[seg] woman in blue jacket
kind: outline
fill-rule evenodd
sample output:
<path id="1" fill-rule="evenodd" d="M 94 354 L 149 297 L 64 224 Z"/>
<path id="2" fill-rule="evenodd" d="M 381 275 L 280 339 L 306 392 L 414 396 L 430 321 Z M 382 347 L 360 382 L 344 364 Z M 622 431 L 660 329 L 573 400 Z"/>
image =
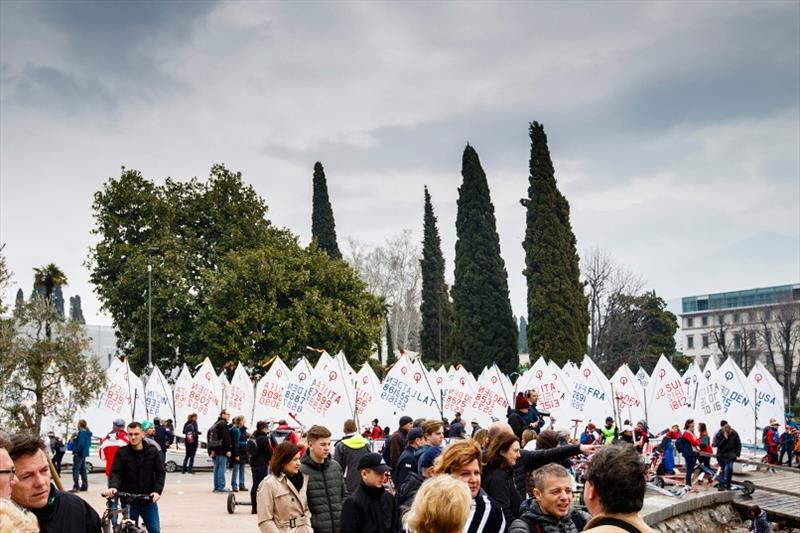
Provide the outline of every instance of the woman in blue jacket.
<path id="1" fill-rule="evenodd" d="M 74 440 L 72 451 L 73 455 L 72 471 L 73 481 L 73 487 L 70 492 L 88 491 L 88 476 L 86 464 L 86 458 L 89 456 L 91 444 L 92 433 L 89 429 L 85 420 L 81 419 L 78 423 L 78 432 Z"/>

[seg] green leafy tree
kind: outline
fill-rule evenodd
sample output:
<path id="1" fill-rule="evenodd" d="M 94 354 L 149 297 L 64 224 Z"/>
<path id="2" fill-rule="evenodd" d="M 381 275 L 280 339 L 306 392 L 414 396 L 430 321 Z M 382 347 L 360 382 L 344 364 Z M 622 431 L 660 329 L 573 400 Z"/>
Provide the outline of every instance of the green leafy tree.
<path id="1" fill-rule="evenodd" d="M 90 341 L 81 325 L 63 319 L 46 298 L 35 298 L 15 311 L 10 346 L 7 356 L 0 358 L 0 390 L 4 399 L 2 409 L 14 428 L 41 433 L 42 418 L 49 415 L 59 415 L 59 411 L 70 405 L 85 406 L 104 386 L 105 376 L 97 360 L 84 355 L 90 346 Z M 70 391 L 68 399 L 66 390 Z"/>
<path id="2" fill-rule="evenodd" d="M 338 246 L 333 212 L 329 197 L 326 179 L 323 167 L 320 162 L 316 162 L 314 167 L 313 182 L 312 217 L 312 239 L 320 249 L 326 252 L 331 258 L 338 259 L 342 257 Z"/>
<path id="3" fill-rule="evenodd" d="M 87 264 L 91 270 L 90 279 L 103 306 L 113 317 L 120 351 L 129 355 L 132 368 L 141 369 L 147 362 L 147 264 L 152 263 L 152 325 L 153 362 L 157 365 L 171 367 L 181 362 L 198 363 L 204 347 L 202 328 L 196 321 L 205 304 L 208 272 L 216 270 L 229 252 L 254 247 L 277 231 L 266 219 L 267 206 L 251 187 L 244 184 L 240 173 L 231 172 L 222 165 L 213 165 L 208 181 L 191 180 L 180 182 L 167 178 L 161 187 L 146 179 L 137 171 L 123 169 L 120 177 L 110 179 L 95 195 L 93 209 L 95 224 L 93 231 L 101 239 L 91 251 Z"/>
<path id="4" fill-rule="evenodd" d="M 459 191 L 456 227 L 455 279 L 452 291 L 454 310 L 454 340 L 461 363 L 468 368 L 476 369 L 496 363 L 505 372 L 514 372 L 519 364 L 517 350 L 517 327 L 511 309 L 505 264 L 500 254 L 500 247 L 493 205 L 491 201 L 488 183 L 477 153 L 470 145 L 463 152 L 462 169 L 463 181 Z"/>
<path id="5" fill-rule="evenodd" d="M 228 253 L 217 271 L 208 271 L 205 306 L 196 320 L 202 335 L 203 347 L 199 353 L 201 358 L 207 356 L 218 366 L 230 361 L 240 361 L 253 365 L 276 354 L 291 361 L 307 354 L 313 363 L 315 354 L 308 354 L 307 346 L 326 349 L 330 354 L 343 350 L 350 363 L 357 366 L 367 359 L 380 336 L 380 304 L 378 299 L 367 292 L 365 284 L 345 262 L 333 260 L 315 246 L 304 250 L 288 232 L 281 232 L 261 241 L 259 248 Z"/>
<path id="6" fill-rule="evenodd" d="M 587 301 L 580 278 L 579 259 L 576 249 L 576 240 L 570 224 L 570 210 L 568 201 L 558 190 L 551 159 L 543 126 L 537 122 L 532 122 L 529 131 L 531 147 L 528 197 L 521 201 L 527 209 L 525 238 L 523 245 L 526 255 L 527 300 L 528 314 L 527 339 L 531 358 L 546 357 L 561 365 L 568 360 L 578 362 L 586 351 L 589 320 Z"/>
<path id="7" fill-rule="evenodd" d="M 519 327 L 518 332 L 519 336 L 518 341 L 518 347 L 519 353 L 528 353 L 527 336 L 527 322 L 524 316 L 519 316 Z"/>
<path id="8" fill-rule="evenodd" d="M 623 363 L 627 363 L 632 367 L 642 366 L 651 373 L 660 355 L 663 354 L 675 363 L 676 346 L 674 336 L 678 326 L 676 315 L 668 310 L 666 302 L 652 291 L 638 295 L 630 295 L 622 294 L 615 296 L 605 325 L 606 331 L 599 343 L 595 360 L 604 372 L 611 374 Z"/>
<path id="9" fill-rule="evenodd" d="M 420 261 L 422 277 L 421 304 L 420 309 L 421 318 L 420 347 L 421 355 L 426 364 L 451 362 L 450 352 L 453 323 L 452 322 L 452 305 L 448 296 L 449 290 L 445 280 L 445 261 L 442 253 L 440 236 L 429 192 L 426 186 L 424 192 L 424 231 L 422 257 Z"/>
<path id="10" fill-rule="evenodd" d="M 74 295 L 76 296 L 70 297 L 70 312 L 69 314 L 70 320 L 74 321 L 80 324 L 85 324 L 85 319 L 82 310 L 81 299 L 79 295 Z"/>

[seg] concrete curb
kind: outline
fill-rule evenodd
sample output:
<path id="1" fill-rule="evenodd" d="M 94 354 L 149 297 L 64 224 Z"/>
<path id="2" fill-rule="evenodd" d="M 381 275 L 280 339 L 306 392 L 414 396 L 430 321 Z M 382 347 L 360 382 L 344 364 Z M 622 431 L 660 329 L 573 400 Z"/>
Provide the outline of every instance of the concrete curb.
<path id="1" fill-rule="evenodd" d="M 730 491 L 722 491 L 695 497 L 690 499 L 680 500 L 675 504 L 659 510 L 655 511 L 643 516 L 642 519 L 651 527 L 668 519 L 706 507 L 715 506 L 721 504 L 734 502 L 734 493 Z"/>

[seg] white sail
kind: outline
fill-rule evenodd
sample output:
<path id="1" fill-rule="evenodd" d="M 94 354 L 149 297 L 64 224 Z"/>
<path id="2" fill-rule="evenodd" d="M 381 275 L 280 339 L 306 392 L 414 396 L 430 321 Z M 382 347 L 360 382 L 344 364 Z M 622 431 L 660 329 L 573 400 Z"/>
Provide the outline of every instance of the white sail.
<path id="1" fill-rule="evenodd" d="M 253 415 L 253 428 L 257 421 L 271 421 L 276 422 L 282 419 L 288 422 L 290 417 L 283 404 L 285 392 L 290 382 L 292 373 L 280 358 L 276 356 L 269 369 L 256 385 L 254 401 L 255 405 Z"/>
<path id="2" fill-rule="evenodd" d="M 756 404 L 756 426 L 760 428 L 766 427 L 771 419 L 775 419 L 783 425 L 785 412 L 783 390 L 775 378 L 760 361 L 756 361 L 748 376 L 747 380 L 754 390 L 754 396 Z"/>
<path id="3" fill-rule="evenodd" d="M 178 435 L 183 435 L 183 427 L 192 411 L 187 402 L 192 380 L 192 376 L 187 365 L 184 363 L 175 381 L 173 391 L 175 415 L 175 430 Z"/>
<path id="4" fill-rule="evenodd" d="M 737 430 L 743 444 L 748 443 L 752 445 L 760 444 L 761 440 L 756 428 L 755 411 L 755 388 L 750 384 L 740 368 L 730 356 L 721 365 L 718 372 L 721 391 L 721 398 L 725 419 Z"/>
<path id="5" fill-rule="evenodd" d="M 627 419 L 634 425 L 641 420 L 645 420 L 646 416 L 644 406 L 644 389 L 630 369 L 627 364 L 622 364 L 610 380 L 613 387 L 613 392 L 619 419 L 623 421 Z"/>
<path id="6" fill-rule="evenodd" d="M 676 424 L 683 428 L 685 421 L 693 416 L 693 410 L 690 406 L 687 390 L 679 374 L 663 354 L 659 359 L 651 375 L 646 394 L 648 419 L 648 426 L 653 433 L 658 433 Z"/>
<path id="7" fill-rule="evenodd" d="M 198 415 L 197 424 L 201 433 L 201 440 L 206 441 L 209 429 L 218 420 L 222 407 L 222 386 L 218 376 L 215 372 L 209 358 L 205 359 L 192 379 L 187 395 L 186 406 L 190 411 Z"/>
<path id="8" fill-rule="evenodd" d="M 159 368 L 155 366 L 146 384 L 145 391 L 145 401 L 148 414 L 151 418 L 159 418 L 163 420 L 171 419 L 176 422 L 175 411 L 173 405 L 173 395 L 172 388 Z"/>
<path id="9" fill-rule="evenodd" d="M 396 419 L 403 415 L 407 415 L 413 418 L 440 418 L 439 403 L 433 392 L 423 377 L 424 370 L 416 363 L 409 360 L 404 354 L 399 359 L 391 369 L 382 383 L 380 396 L 392 409 L 391 418 Z"/>
<path id="10" fill-rule="evenodd" d="M 253 428 L 252 422 L 254 402 L 254 386 L 248 372 L 240 362 L 237 367 L 232 378 L 225 388 L 224 393 L 225 398 L 224 403 L 225 408 L 230 414 L 232 418 L 239 416 L 245 416 L 245 426 Z"/>

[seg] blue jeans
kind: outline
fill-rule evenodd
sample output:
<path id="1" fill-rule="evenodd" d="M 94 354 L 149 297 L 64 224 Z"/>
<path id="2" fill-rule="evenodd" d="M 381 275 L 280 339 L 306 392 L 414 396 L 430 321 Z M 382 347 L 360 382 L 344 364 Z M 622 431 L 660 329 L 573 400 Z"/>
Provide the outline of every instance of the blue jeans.
<path id="1" fill-rule="evenodd" d="M 221 491 L 225 489 L 225 477 L 227 465 L 227 457 L 224 455 L 215 455 L 214 460 L 213 476 L 214 482 L 214 490 Z"/>
<path id="2" fill-rule="evenodd" d="M 149 533 L 160 533 L 160 521 L 157 503 L 152 502 L 145 504 L 130 504 L 130 517 L 138 526 L 138 520 L 140 516 Z"/>
<path id="3" fill-rule="evenodd" d="M 684 456 L 686 464 L 686 471 L 685 484 L 688 488 L 692 486 L 692 474 L 694 470 L 697 460 L 697 455 L 690 455 L 688 456 Z"/>
<path id="4" fill-rule="evenodd" d="M 73 489 L 88 490 L 88 480 L 86 462 L 86 457 L 80 457 L 73 455 L 72 473 L 73 481 Z M 80 486 L 79 483 L 79 477 L 80 479 Z"/>
<path id="5" fill-rule="evenodd" d="M 719 487 L 723 487 L 730 488 L 731 484 L 734 462 L 728 462 L 720 463 L 721 471 L 718 482 Z"/>
<path id="6" fill-rule="evenodd" d="M 239 487 L 245 487 L 245 464 L 238 462 L 232 463 L 232 470 L 231 485 L 234 491 Z"/>

